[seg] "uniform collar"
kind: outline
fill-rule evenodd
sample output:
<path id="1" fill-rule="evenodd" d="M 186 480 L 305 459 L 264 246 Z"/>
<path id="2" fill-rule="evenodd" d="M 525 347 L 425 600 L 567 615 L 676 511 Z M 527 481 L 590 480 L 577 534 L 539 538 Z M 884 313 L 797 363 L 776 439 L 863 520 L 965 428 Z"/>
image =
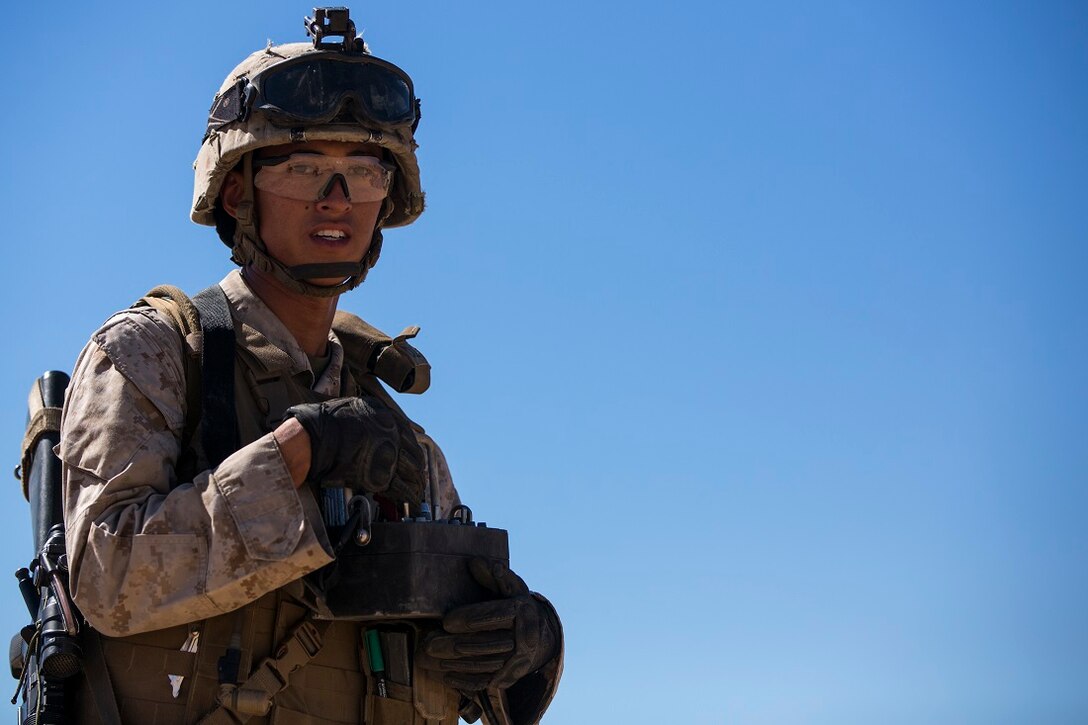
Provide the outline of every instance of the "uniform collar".
<path id="1" fill-rule="evenodd" d="M 238 340 L 257 360 L 268 374 L 285 373 L 291 376 L 301 376 L 307 387 L 325 395 L 339 395 L 341 374 L 344 361 L 344 352 L 339 340 L 331 330 L 328 337 L 330 356 L 329 363 L 319 379 L 315 381 L 308 357 L 283 323 L 249 287 L 238 270 L 233 270 L 219 283 L 231 306 Z"/>

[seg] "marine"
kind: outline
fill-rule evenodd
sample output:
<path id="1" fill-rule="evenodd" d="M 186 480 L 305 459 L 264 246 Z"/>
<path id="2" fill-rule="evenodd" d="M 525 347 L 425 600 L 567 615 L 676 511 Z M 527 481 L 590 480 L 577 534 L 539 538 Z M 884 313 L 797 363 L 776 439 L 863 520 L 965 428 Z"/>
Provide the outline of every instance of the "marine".
<path id="1" fill-rule="evenodd" d="M 415 329 L 391 338 L 337 309 L 338 298 L 363 282 L 382 252 L 384 230 L 413 223 L 425 209 L 414 140 L 421 113 L 412 80 L 402 69 L 370 53 L 344 8 L 319 8 L 306 21 L 312 42 L 269 46 L 250 55 L 227 76 L 214 99 L 196 163 L 192 220 L 215 228 L 239 268 L 192 300 L 172 287 L 152 293 L 99 328 L 77 359 L 64 408 L 58 453 L 63 463 L 64 524 L 72 596 L 85 618 L 85 681 L 75 697 L 79 723 L 178 725 L 193 723 L 456 723 L 459 717 L 493 724 L 538 722 L 554 695 L 562 669 L 562 630 L 554 607 L 501 562 L 473 557 L 466 572 L 489 596 L 454 608 L 435 620 L 405 619 L 380 631 L 387 648 L 406 647 L 393 672 L 373 656 L 377 634 L 361 622 L 330 615 L 320 574 L 337 565 L 338 527 L 358 500 L 378 519 L 394 521 L 459 510 L 460 500 L 441 449 L 421 426 L 407 418 L 383 383 L 402 393 L 425 390 L 430 368 L 409 342 Z M 211 328 L 227 331 L 227 374 L 216 376 L 198 364 L 213 347 Z"/>

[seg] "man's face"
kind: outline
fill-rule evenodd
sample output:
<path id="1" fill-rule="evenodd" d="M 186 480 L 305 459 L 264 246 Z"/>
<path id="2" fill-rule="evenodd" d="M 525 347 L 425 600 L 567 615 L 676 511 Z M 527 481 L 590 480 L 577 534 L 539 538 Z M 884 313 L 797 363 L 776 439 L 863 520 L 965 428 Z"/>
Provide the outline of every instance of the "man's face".
<path id="1" fill-rule="evenodd" d="M 288 267 L 303 264 L 342 262 L 359 262 L 368 251 L 382 201 L 354 202 L 348 199 L 343 185 L 337 178 L 324 198 L 316 201 L 303 201 L 282 196 L 258 188 L 254 190 L 260 235 L 271 256 Z M 381 147 L 371 144 L 325 141 L 314 141 L 262 148 L 256 152 L 255 161 L 294 154 L 315 154 L 333 157 L 365 156 L 382 157 Z M 242 182 L 240 173 L 231 171 L 223 190 L 224 207 L 231 212 L 230 198 L 238 193 Z M 342 280 L 336 278 L 309 280 L 319 284 L 336 284 Z"/>

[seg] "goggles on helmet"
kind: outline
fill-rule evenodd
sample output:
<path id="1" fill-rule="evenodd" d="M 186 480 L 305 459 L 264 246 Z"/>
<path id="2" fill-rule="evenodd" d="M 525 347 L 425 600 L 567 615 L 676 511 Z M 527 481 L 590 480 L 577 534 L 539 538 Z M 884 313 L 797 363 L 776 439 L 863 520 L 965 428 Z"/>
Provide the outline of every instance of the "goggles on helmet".
<path id="1" fill-rule="evenodd" d="M 296 153 L 288 156 L 254 159 L 254 165 L 257 169 L 253 183 L 256 188 L 284 197 L 304 201 L 316 201 L 325 198 L 338 178 L 343 179 L 346 194 L 351 202 L 375 202 L 386 198 L 392 184 L 394 167 L 370 156 L 333 157 L 315 154 Z"/>
<path id="2" fill-rule="evenodd" d="M 369 55 L 318 52 L 304 54 L 270 66 L 249 79 L 243 79 L 218 97 L 209 112 L 208 133 L 246 117 L 255 108 L 279 126 L 317 125 L 330 122 L 347 112 L 361 123 L 387 128 L 411 123 L 414 131 L 419 119 L 419 106 L 410 77 L 395 65 Z"/>

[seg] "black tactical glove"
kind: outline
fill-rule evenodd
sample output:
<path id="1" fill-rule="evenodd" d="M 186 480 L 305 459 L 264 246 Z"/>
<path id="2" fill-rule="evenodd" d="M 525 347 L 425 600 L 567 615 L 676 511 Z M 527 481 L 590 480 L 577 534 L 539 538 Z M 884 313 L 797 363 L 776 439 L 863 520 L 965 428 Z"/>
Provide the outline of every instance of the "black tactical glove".
<path id="1" fill-rule="evenodd" d="M 371 396 L 337 398 L 326 402 L 296 405 L 286 411 L 285 417 L 295 417 L 309 434 L 311 443 L 311 461 L 307 481 L 323 487 L 361 487 L 369 492 L 383 494 L 397 501 L 407 501 L 416 506 L 422 499 L 426 477 L 424 454 L 408 421 L 395 413 L 378 398 Z"/>
<path id="2" fill-rule="evenodd" d="M 418 658 L 420 666 L 437 672 L 448 686 L 463 691 L 504 690 L 525 676 L 538 670 L 557 655 L 561 637 L 558 619 L 550 606 L 530 593 L 524 581 L 504 565 L 477 558 L 470 562 L 471 572 L 480 584 L 503 598 L 459 607 L 449 612 L 442 620 L 443 631 L 433 632 L 424 639 Z"/>

